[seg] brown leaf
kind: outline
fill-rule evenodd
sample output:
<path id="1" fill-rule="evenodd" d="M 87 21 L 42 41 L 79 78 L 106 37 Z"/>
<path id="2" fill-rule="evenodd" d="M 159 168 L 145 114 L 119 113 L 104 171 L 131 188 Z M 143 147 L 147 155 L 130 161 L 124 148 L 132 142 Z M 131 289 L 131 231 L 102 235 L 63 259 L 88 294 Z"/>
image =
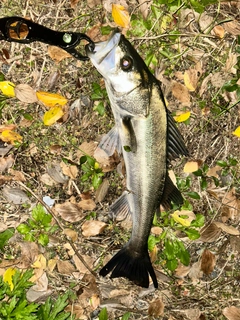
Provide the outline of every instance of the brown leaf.
<path id="1" fill-rule="evenodd" d="M 234 306 L 229 306 L 231 307 L 227 307 L 223 309 L 223 315 L 229 320 L 239 320 L 240 318 L 240 309 Z"/>
<path id="2" fill-rule="evenodd" d="M 102 183 L 97 190 L 96 193 L 95 197 L 96 203 L 99 203 L 103 201 L 108 191 L 109 187 L 109 183 L 108 179 L 104 179 Z"/>
<path id="3" fill-rule="evenodd" d="M 61 165 L 58 163 L 50 163 L 47 167 L 47 172 L 53 180 L 57 182 L 58 183 L 66 183 L 69 179 L 69 177 L 65 176 L 62 171 Z"/>
<path id="4" fill-rule="evenodd" d="M 66 202 L 62 204 L 56 204 L 54 208 L 56 211 L 61 217 L 63 219 L 66 221 L 71 222 L 75 222 L 79 221 L 85 216 L 82 211 L 77 204 L 74 204 L 70 202 Z"/>
<path id="5" fill-rule="evenodd" d="M 13 155 L 10 155 L 6 157 L 1 157 L 0 160 L 0 172 L 2 172 L 6 171 L 11 167 L 12 167 L 13 164 L 15 160 Z"/>
<path id="6" fill-rule="evenodd" d="M 17 128 L 18 127 L 14 124 L 3 124 L 5 125 L 0 125 L 0 132 L 2 132 L 6 130 L 13 130 Z"/>
<path id="7" fill-rule="evenodd" d="M 209 169 L 206 174 L 208 177 L 212 177 L 219 178 L 219 173 L 220 173 L 222 168 L 221 167 L 217 165 L 218 166 L 215 166 Z"/>
<path id="8" fill-rule="evenodd" d="M 175 81 L 172 81 L 172 85 L 171 87 L 173 96 L 178 99 L 181 103 L 187 106 L 191 105 L 190 104 L 190 97 L 188 89 L 183 85 L 182 84 Z"/>
<path id="9" fill-rule="evenodd" d="M 191 68 L 191 69 L 185 71 L 184 74 L 184 83 L 188 90 L 191 91 L 195 91 L 197 87 L 199 76 L 198 77 L 199 72 L 195 69 Z"/>
<path id="10" fill-rule="evenodd" d="M 88 237 L 95 236 L 103 232 L 107 225 L 106 223 L 96 220 L 89 220 L 91 221 L 86 221 L 82 226 L 82 232 L 83 236 Z"/>
<path id="11" fill-rule="evenodd" d="M 218 38 L 222 39 L 224 37 L 225 33 L 225 32 L 224 28 L 220 25 L 216 25 L 213 29 L 211 33 L 215 34 Z"/>
<path id="12" fill-rule="evenodd" d="M 240 217 L 240 201 L 238 198 L 237 200 L 235 188 L 233 188 L 227 192 L 224 196 L 222 202 L 223 206 L 222 211 L 222 221 L 224 222 L 229 219 L 234 220 L 238 220 Z"/>
<path id="13" fill-rule="evenodd" d="M 98 146 L 94 152 L 94 158 L 96 159 L 103 171 L 104 172 L 108 172 L 113 171 L 116 167 L 120 160 L 116 152 L 111 156 L 110 157 L 102 150 Z"/>
<path id="14" fill-rule="evenodd" d="M 8 187 L 7 186 L 2 189 L 2 193 L 3 195 L 7 200 L 9 202 L 17 205 L 29 202 L 29 199 L 26 193 L 19 188 L 16 188 Z"/>
<path id="15" fill-rule="evenodd" d="M 80 158 L 86 154 L 90 156 L 93 156 L 94 154 L 94 152 L 97 146 L 97 143 L 93 141 L 89 141 L 91 142 L 84 142 L 80 145 L 78 149 L 79 149 L 76 154 L 77 159 L 80 160 Z"/>
<path id="16" fill-rule="evenodd" d="M 48 90 L 51 91 L 55 88 L 56 84 L 57 84 L 60 77 L 60 73 L 57 69 L 57 71 L 52 72 L 49 77 L 48 82 Z"/>
<path id="17" fill-rule="evenodd" d="M 15 90 L 15 94 L 17 98 L 21 101 L 25 103 L 33 103 L 38 101 L 35 90 L 33 90 L 33 88 L 26 84 L 20 84 L 16 86 L 14 90 Z"/>
<path id="18" fill-rule="evenodd" d="M 183 172 L 184 171 L 186 173 L 191 173 L 196 171 L 202 166 L 203 162 L 202 160 L 195 160 L 193 161 L 188 161 L 184 166 Z"/>
<path id="19" fill-rule="evenodd" d="M 224 29 L 229 33 L 236 36 L 236 35 L 240 35 L 240 25 L 239 21 L 235 20 L 232 21 L 228 22 L 227 22 L 223 24 Z"/>
<path id="20" fill-rule="evenodd" d="M 236 235 L 236 236 L 240 235 L 239 229 L 238 231 L 235 227 L 226 225 L 226 224 L 219 222 L 215 222 L 215 225 L 220 228 L 223 229 L 221 230 L 231 235 Z"/>
<path id="21" fill-rule="evenodd" d="M 164 313 L 164 305 L 161 299 L 159 298 L 153 301 L 149 304 L 148 313 L 149 316 L 158 317 L 163 315 Z"/>
<path id="22" fill-rule="evenodd" d="M 201 241 L 210 243 L 218 239 L 218 238 L 221 233 L 221 229 L 217 227 L 215 223 L 211 223 L 208 225 L 203 227 L 200 232 L 201 236 L 200 239 Z"/>
<path id="23" fill-rule="evenodd" d="M 86 273 L 89 274 L 90 272 L 83 264 L 77 256 L 77 255 L 74 254 L 72 258 L 78 271 L 81 273 L 86 274 Z M 82 255 L 82 257 L 88 266 L 91 268 L 93 267 L 94 258 L 86 255 Z"/>
<path id="24" fill-rule="evenodd" d="M 78 233 L 76 231 L 69 228 L 65 228 L 64 231 L 65 234 L 74 242 L 76 242 L 78 238 Z"/>
<path id="25" fill-rule="evenodd" d="M 182 279 L 188 275 L 190 271 L 191 267 L 189 266 L 185 266 L 179 263 L 177 269 L 175 271 L 175 276 L 181 279 Z"/>
<path id="26" fill-rule="evenodd" d="M 69 165 L 62 161 L 60 164 L 60 165 L 62 169 L 63 174 L 71 178 L 72 179 L 76 179 L 77 176 L 79 172 L 77 166 L 73 165 Z"/>
<path id="27" fill-rule="evenodd" d="M 229 52 L 229 55 L 224 66 L 223 70 L 230 73 L 235 74 L 236 74 L 237 70 L 237 68 L 235 67 L 238 62 L 238 55 L 231 52 Z"/>
<path id="28" fill-rule="evenodd" d="M 48 46 L 48 53 L 51 58 L 52 59 L 56 62 L 58 63 L 63 60 L 67 58 L 69 58 L 73 56 L 64 50 L 58 47 L 52 46 Z"/>
<path id="29" fill-rule="evenodd" d="M 67 260 L 66 261 L 60 260 L 58 260 L 57 263 L 58 272 L 61 274 L 65 274 L 67 275 L 71 274 L 75 271 L 75 267 Z"/>
<path id="30" fill-rule="evenodd" d="M 70 0 L 70 5 L 72 9 L 75 9 L 79 1 L 80 0 Z"/>
<path id="31" fill-rule="evenodd" d="M 201 260 L 201 271 L 202 271 L 207 275 L 211 274 L 215 266 L 216 260 L 215 255 L 212 253 L 207 249 L 205 249 L 202 255 Z"/>
<path id="32" fill-rule="evenodd" d="M 139 8 L 142 15 L 144 19 L 147 19 L 147 17 L 149 13 L 149 8 L 152 3 L 151 1 L 139 0 L 139 4 L 140 4 Z"/>
<path id="33" fill-rule="evenodd" d="M 87 211 L 91 211 L 95 209 L 96 207 L 96 206 L 95 202 L 91 199 L 86 199 L 88 200 L 83 200 L 79 202 L 78 201 L 78 206 L 82 209 Z"/>
<path id="34" fill-rule="evenodd" d="M 193 308 L 191 309 L 181 310 L 181 314 L 182 312 L 185 316 L 184 319 L 189 320 L 199 320 L 199 318 L 201 314 L 200 310 L 196 308 L 195 309 Z"/>

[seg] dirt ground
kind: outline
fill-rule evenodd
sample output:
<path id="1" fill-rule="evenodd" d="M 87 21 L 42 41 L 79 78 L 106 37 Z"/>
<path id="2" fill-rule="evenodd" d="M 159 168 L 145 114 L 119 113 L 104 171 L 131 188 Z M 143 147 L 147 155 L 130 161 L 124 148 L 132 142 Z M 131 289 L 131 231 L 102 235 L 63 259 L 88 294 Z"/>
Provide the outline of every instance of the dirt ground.
<path id="1" fill-rule="evenodd" d="M 113 222 L 108 215 L 108 208 L 124 191 L 125 181 L 123 160 L 116 154 L 108 159 L 102 158 L 97 146 L 103 135 L 113 127 L 114 122 L 102 79 L 89 61 L 82 62 L 70 57 L 64 57 L 60 51 L 37 41 L 27 45 L 0 41 L 0 71 L 6 79 L 16 85 L 27 84 L 34 90 L 60 94 L 68 100 L 63 117 L 53 125 L 45 126 L 42 119 L 48 108 L 41 102 L 26 103 L 15 97 L 8 99 L 5 105 L 0 108 L 0 130 L 12 125 L 23 141 L 14 147 L 8 142 L 0 141 L 0 232 L 27 222 L 34 207 L 47 197 L 55 203 L 49 213 L 54 215 L 53 224 L 58 224 L 58 230 L 49 235 L 49 244 L 45 246 L 24 240 L 18 230 L 0 253 L 0 271 L 2 275 L 9 266 L 28 270 L 41 256 L 45 262 L 37 266 L 36 285 L 46 274 L 42 290 L 38 289 L 37 301 L 44 301 L 48 295 L 54 297 L 72 287 L 76 300 L 70 300 L 66 310 L 73 312 L 80 319 L 98 319 L 99 311 L 106 306 L 109 319 L 121 319 L 124 314 L 130 311 L 130 319 L 200 319 L 240 319 L 240 241 L 239 237 L 240 201 L 240 138 L 233 133 L 240 124 L 240 84 L 238 80 L 240 72 L 240 6 L 238 1 L 229 1 L 207 7 L 206 11 L 199 15 L 193 8 L 182 7 L 175 12 L 169 12 L 169 7 L 155 5 L 161 15 L 151 21 L 153 27 L 136 36 L 137 17 L 142 17 L 144 10 L 133 1 L 128 1 L 128 11 L 133 13 L 131 19 L 133 23 L 126 35 L 144 59 L 154 54 L 150 67 L 161 82 L 169 110 L 176 116 L 189 111 L 191 115 L 187 122 L 179 122 L 178 127 L 183 136 L 190 155 L 188 159 L 178 159 L 172 162 L 171 167 L 194 214 L 202 214 L 205 218 L 204 228 L 199 229 L 201 236 L 198 240 L 190 240 L 181 232 L 176 234 L 183 242 L 190 254 L 190 266 L 180 264 L 173 273 L 168 270 L 161 255 L 162 245 L 156 245 L 151 255 L 159 284 L 159 289 L 155 290 L 152 284 L 146 289 L 135 286 L 126 279 L 115 279 L 103 278 L 98 275 L 100 269 L 129 238 L 131 229 L 130 221 Z M 109 35 L 101 35 L 101 27 L 114 26 L 109 1 L 34 1 L 3 0 L 0 4 L 0 18 L 16 15 L 29 18 L 36 22 L 56 30 L 68 30 L 87 33 L 94 41 L 107 39 Z M 98 175 L 97 165 L 87 169 L 104 181 L 99 188 L 94 189 L 94 181 L 90 178 L 83 181 L 84 169 L 79 162 L 84 154 L 94 157 L 103 169 L 104 176 Z M 202 171 L 199 176 L 184 169 L 184 165 L 190 161 Z M 179 33 L 178 37 L 168 37 L 174 30 Z M 197 193 L 199 197 L 191 198 L 191 192 Z"/>

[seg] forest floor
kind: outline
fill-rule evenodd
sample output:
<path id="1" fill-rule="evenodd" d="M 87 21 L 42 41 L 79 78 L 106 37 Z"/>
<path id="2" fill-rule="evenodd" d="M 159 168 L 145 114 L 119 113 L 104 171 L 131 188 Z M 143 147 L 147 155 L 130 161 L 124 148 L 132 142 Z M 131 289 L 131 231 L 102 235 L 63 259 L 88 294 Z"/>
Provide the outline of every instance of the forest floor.
<path id="1" fill-rule="evenodd" d="M 35 91 L 56 93 L 67 99 L 63 116 L 51 125 L 44 125 L 43 117 L 48 108 L 40 101 L 31 101 L 25 88 L 20 87 L 16 96 L 6 100 L 2 95 L 0 101 L 0 134 L 7 129 L 18 134 L 13 140 L 0 135 L 0 276 L 9 268 L 34 269 L 34 285 L 26 295 L 30 301 L 44 302 L 48 296 L 54 298 L 70 289 L 72 294 L 65 309 L 80 319 L 98 319 L 99 311 L 106 307 L 108 315 L 100 319 L 200 319 L 240 319 L 240 137 L 236 130 L 240 124 L 240 1 L 229 1 L 213 4 L 201 12 L 199 7 L 187 7 L 184 3 L 178 8 L 147 2 L 136 6 L 135 1 L 115 1 L 126 7 L 131 14 L 131 27 L 123 32 L 162 83 L 162 87 L 169 109 L 176 118 L 190 155 L 188 159 L 178 159 L 172 162 L 171 170 L 185 199 L 184 218 L 199 214 L 204 217 L 204 226 L 195 229 L 200 233 L 199 239 L 191 240 L 187 237 L 188 227 L 179 220 L 170 225 L 164 225 L 163 221 L 156 222 L 151 234 L 154 242 L 150 253 L 159 283 L 159 289 L 155 290 L 152 283 L 148 289 L 143 289 L 122 278 L 112 279 L 99 277 L 98 271 L 129 239 L 131 228 L 131 221 L 111 221 L 108 215 L 110 205 L 121 195 L 125 188 L 124 164 L 122 158 L 116 154 L 109 158 L 103 157 L 97 146 L 103 135 L 113 127 L 114 121 L 102 78 L 88 60 L 84 63 L 64 54 L 60 50 L 39 42 L 34 42 L 28 45 L 1 41 L 0 50 L 0 70 L 6 81 L 11 81 L 15 85 L 26 84 Z M 115 27 L 111 13 L 111 1 L 35 0 L 2 0 L 0 4 L 0 18 L 7 16 L 23 16 L 52 29 L 87 33 L 94 41 L 106 40 L 109 36 L 109 27 Z M 177 269 L 172 271 L 167 267 L 166 256 L 161 255 L 165 245 L 159 238 L 164 229 L 182 241 L 190 256 L 190 266 L 184 266 L 179 262 Z M 33 209 L 40 204 L 45 206 L 48 214 L 54 215 L 52 221 L 43 223 L 44 211 Z M 11 230 L 12 235 L 7 242 L 1 236 L 7 230 Z M 186 121 L 181 121 L 181 115 L 189 117 Z"/>

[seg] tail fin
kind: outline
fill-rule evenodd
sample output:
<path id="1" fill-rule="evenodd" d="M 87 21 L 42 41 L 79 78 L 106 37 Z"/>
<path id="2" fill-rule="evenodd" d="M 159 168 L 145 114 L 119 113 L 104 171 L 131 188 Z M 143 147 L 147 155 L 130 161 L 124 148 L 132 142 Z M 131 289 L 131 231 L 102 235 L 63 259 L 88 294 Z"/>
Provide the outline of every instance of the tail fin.
<path id="1" fill-rule="evenodd" d="M 111 278 L 123 277 L 127 278 L 132 281 L 137 285 L 144 287 L 149 287 L 149 274 L 153 281 L 154 287 L 157 288 L 158 284 L 156 276 L 153 268 L 151 263 L 149 255 L 147 251 L 142 254 L 138 256 L 134 256 L 130 249 L 131 248 L 127 245 L 119 251 L 100 271 L 100 276 L 105 276 L 112 271 Z"/>

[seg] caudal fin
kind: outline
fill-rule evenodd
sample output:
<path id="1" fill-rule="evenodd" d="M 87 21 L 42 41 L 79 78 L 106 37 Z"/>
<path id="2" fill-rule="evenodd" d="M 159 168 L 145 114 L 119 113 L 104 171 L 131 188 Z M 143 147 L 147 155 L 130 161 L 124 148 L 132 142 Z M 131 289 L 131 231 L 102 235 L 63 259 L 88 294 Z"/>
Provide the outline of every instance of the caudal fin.
<path id="1" fill-rule="evenodd" d="M 134 256 L 130 249 L 128 245 L 127 245 L 119 251 L 100 271 L 100 276 L 105 276 L 112 271 L 111 278 L 123 277 L 127 278 L 132 281 L 137 285 L 144 287 L 149 287 L 149 274 L 151 277 L 155 288 L 159 287 L 154 270 L 151 263 L 150 258 L 147 251 L 142 254 L 138 256 Z"/>

